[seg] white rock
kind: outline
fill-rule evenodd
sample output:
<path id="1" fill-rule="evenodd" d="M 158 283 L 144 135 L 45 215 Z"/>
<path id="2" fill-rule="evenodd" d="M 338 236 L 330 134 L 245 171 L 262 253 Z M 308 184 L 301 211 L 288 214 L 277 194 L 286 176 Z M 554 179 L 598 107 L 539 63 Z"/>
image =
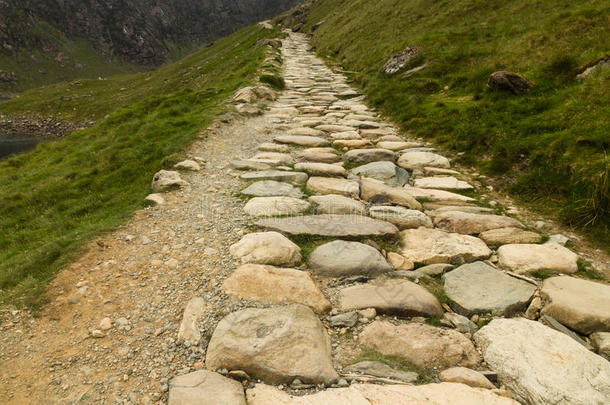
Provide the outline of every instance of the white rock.
<path id="1" fill-rule="evenodd" d="M 330 194 L 326 195 L 314 196 L 309 197 L 309 200 L 314 206 L 316 214 L 353 214 L 364 215 L 366 211 L 365 205 L 361 202 L 345 196 Z"/>
<path id="2" fill-rule="evenodd" d="M 497 251 L 500 268 L 501 267 L 519 274 L 530 273 L 539 270 L 546 269 L 562 273 L 575 273 L 578 269 L 577 261 L 579 256 L 564 247 L 556 244 L 510 244 L 501 246 Z"/>
<path id="3" fill-rule="evenodd" d="M 155 174 L 152 181 L 151 188 L 156 191 L 163 191 L 168 189 L 172 187 L 183 187 L 188 185 L 187 181 L 182 180 L 178 172 L 172 171 L 161 170 Z"/>
<path id="4" fill-rule="evenodd" d="M 232 255 L 241 259 L 242 263 L 251 263 L 284 266 L 293 266 L 299 264 L 301 260 L 300 247 L 278 232 L 260 232 L 245 235 L 240 241 L 230 246 L 229 250 Z"/>
<path id="5" fill-rule="evenodd" d="M 244 390 L 240 383 L 236 381 L 211 371 L 203 370 L 199 370 L 194 372 L 176 377 L 170 381 L 168 405 L 246 405 Z"/>
<path id="6" fill-rule="evenodd" d="M 547 278 L 542 285 L 541 295 L 545 303 L 541 313 L 551 316 L 559 322 L 574 330 L 586 335 L 597 331 L 605 332 L 610 331 L 610 285 L 566 276 Z"/>
<path id="7" fill-rule="evenodd" d="M 302 213 L 310 209 L 310 204 L 306 201 L 301 200 L 297 198 L 291 197 L 280 196 L 278 197 L 257 197 L 253 198 L 244 206 L 244 210 L 248 215 L 258 217 L 267 217 L 295 215 Z"/>
<path id="8" fill-rule="evenodd" d="M 188 341 L 191 345 L 198 345 L 201 339 L 201 334 L 199 329 L 198 322 L 205 314 L 206 305 L 204 299 L 200 297 L 193 297 L 188 303 L 184 312 L 181 324 L 179 328 L 178 337 L 178 341 Z"/>
<path id="9" fill-rule="evenodd" d="M 360 188 L 358 182 L 344 179 L 320 177 L 311 177 L 307 183 L 307 190 L 314 193 L 323 194 L 333 194 L 347 196 L 358 196 Z"/>
<path id="10" fill-rule="evenodd" d="M 196 161 L 187 159 L 178 163 L 173 166 L 177 169 L 182 170 L 199 171 L 201 168 L 199 164 Z"/>
<path id="11" fill-rule="evenodd" d="M 371 217 L 389 222 L 395 225 L 400 229 L 415 228 L 423 227 L 432 228 L 432 222 L 429 217 L 420 211 L 408 209 L 403 207 L 395 206 L 374 206 L 369 209 L 369 214 Z"/>
<path id="12" fill-rule="evenodd" d="M 416 179 L 414 184 L 416 188 L 417 187 L 427 189 L 454 190 L 472 190 L 475 188 L 473 186 L 466 182 L 450 176 L 437 176 L 435 177 L 429 177 Z"/>
<path id="13" fill-rule="evenodd" d="M 477 345 L 481 347 L 484 359 L 492 369 L 498 373 L 498 380 L 521 402 L 534 405 L 561 404 L 570 405 L 607 405 L 610 400 L 610 362 L 591 352 L 571 338 L 539 323 L 520 318 L 513 319 L 496 319 L 476 333 L 474 337 Z"/>
<path id="14" fill-rule="evenodd" d="M 338 376 L 332 365 L 330 339 L 324 326 L 309 308 L 301 305 L 291 305 L 266 309 L 250 308 L 232 313 L 220 321 L 209 343 L 206 355 L 206 366 L 210 369 L 242 370 L 252 377 L 275 383 L 291 383 L 296 377 L 305 383 L 321 383 L 330 384 L 337 380 Z"/>
<path id="15" fill-rule="evenodd" d="M 404 230 L 400 234 L 402 245 L 402 255 L 414 263 L 432 264 L 439 263 L 450 263 L 456 260 L 461 260 L 468 262 L 480 259 L 486 259 L 491 256 L 492 252 L 483 241 L 475 237 L 453 233 L 448 233 L 437 229 L 420 228 Z"/>
<path id="16" fill-rule="evenodd" d="M 162 205 L 166 202 L 161 194 L 153 193 L 154 194 L 150 194 L 144 199 L 146 200 L 154 203 L 158 205 Z"/>
<path id="17" fill-rule="evenodd" d="M 266 265 L 246 264 L 238 268 L 224 281 L 223 288 L 228 295 L 235 296 L 241 299 L 252 300 L 273 304 L 296 303 L 311 307 L 317 313 L 323 314 L 331 310 L 331 305 L 321 292 L 316 283 L 308 272 L 294 269 L 280 268 Z"/>
<path id="18" fill-rule="evenodd" d="M 442 156 L 431 152 L 407 151 L 399 157 L 397 164 L 403 168 L 411 170 L 426 167 L 434 167 L 449 168 L 450 166 L 448 159 Z"/>

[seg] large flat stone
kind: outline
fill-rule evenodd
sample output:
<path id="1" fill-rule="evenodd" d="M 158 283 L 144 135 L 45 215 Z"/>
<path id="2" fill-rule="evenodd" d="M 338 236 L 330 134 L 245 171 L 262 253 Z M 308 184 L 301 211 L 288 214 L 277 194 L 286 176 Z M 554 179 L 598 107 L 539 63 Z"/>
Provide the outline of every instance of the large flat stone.
<path id="1" fill-rule="evenodd" d="M 437 227 L 450 232 L 454 232 L 464 234 L 476 234 L 493 229 L 504 228 L 509 227 L 522 228 L 523 226 L 520 222 L 508 216 L 484 214 L 468 213 L 457 211 L 442 212 L 434 216 L 434 222 Z"/>
<path id="2" fill-rule="evenodd" d="M 443 190 L 426 189 L 405 185 L 404 189 L 415 198 L 420 201 L 436 202 L 455 203 L 466 203 L 475 202 L 474 198 L 451 192 Z"/>
<path id="3" fill-rule="evenodd" d="M 496 387 L 482 374 L 476 371 L 462 367 L 454 367 L 442 371 L 439 375 L 439 379 L 444 382 L 451 382 L 465 384 L 472 387 L 476 387 L 488 389 L 495 389 Z"/>
<path id="4" fill-rule="evenodd" d="M 309 201 L 314 205 L 315 214 L 341 214 L 339 215 L 350 214 L 365 215 L 366 211 L 366 206 L 361 202 L 345 196 L 331 194 L 327 195 L 313 196 L 309 197 Z"/>
<path id="5" fill-rule="evenodd" d="M 384 149 L 358 149 L 356 150 L 351 150 L 345 153 L 343 157 L 345 162 L 349 164 L 364 164 L 377 161 L 388 161 L 395 162 L 395 155 L 392 151 Z"/>
<path id="6" fill-rule="evenodd" d="M 369 215 L 373 218 L 383 220 L 391 223 L 395 225 L 400 229 L 409 229 L 423 227 L 432 228 L 432 222 L 430 218 L 420 211 L 405 208 L 398 206 L 374 206 L 369 209 Z"/>
<path id="7" fill-rule="evenodd" d="M 549 315 L 561 323 L 576 331 L 586 335 L 596 332 L 610 332 L 610 286 L 604 284 L 572 277 L 564 276 L 560 277 L 553 277 L 545 280 L 540 291 L 545 303 L 541 313 Z"/>
<path id="8" fill-rule="evenodd" d="M 409 385 L 392 385 L 354 384 L 346 388 L 334 388 L 303 396 L 296 396 L 290 395 L 272 386 L 258 384 L 253 388 L 247 390 L 246 394 L 249 405 L 520 405 L 515 400 L 497 395 L 490 390 L 479 388 L 473 388 L 463 384 L 451 383 L 441 383 L 415 386 Z"/>
<path id="9" fill-rule="evenodd" d="M 575 273 L 578 269 L 577 261 L 579 257 L 569 249 L 557 244 L 552 243 L 543 245 L 533 244 L 510 244 L 501 246 L 497 252 L 500 267 L 521 274 L 530 273 L 538 270 L 542 270 L 546 269 L 562 273 Z"/>
<path id="10" fill-rule="evenodd" d="M 369 308 L 374 308 L 380 313 L 410 317 L 418 316 L 433 317 L 440 317 L 443 311 L 436 297 L 423 287 L 408 280 L 394 279 L 381 279 L 364 284 L 348 287 L 341 290 L 339 301 L 341 310 L 357 310 Z"/>
<path id="11" fill-rule="evenodd" d="M 385 355 L 398 356 L 406 359 L 421 367 L 427 368 L 436 367 L 450 367 L 455 366 L 474 367 L 479 363 L 480 357 L 472 342 L 458 331 L 434 327 L 426 324 L 414 323 L 395 325 L 387 321 L 375 321 L 365 327 L 359 336 L 360 345 L 374 349 Z"/>
<path id="12" fill-rule="evenodd" d="M 329 194 L 341 195 L 351 197 L 355 197 L 359 195 L 360 189 L 359 183 L 356 181 L 336 178 L 318 177 L 311 177 L 308 181 L 306 186 L 307 190 L 313 193 L 322 194 L 324 195 Z"/>
<path id="13" fill-rule="evenodd" d="M 386 149 L 394 151 L 399 151 L 407 149 L 421 146 L 421 144 L 417 142 L 395 141 L 381 141 L 376 144 L 380 148 Z"/>
<path id="14" fill-rule="evenodd" d="M 252 377 L 273 383 L 291 383 L 296 377 L 305 383 L 322 383 L 329 384 L 335 381 L 338 376 L 332 365 L 330 339 L 324 326 L 313 312 L 308 307 L 300 305 L 260 309 L 250 308 L 232 313 L 220 321 L 210 340 L 206 355 L 206 368 L 213 369 L 243 370 Z"/>
<path id="15" fill-rule="evenodd" d="M 301 199 L 290 197 L 255 197 L 248 201 L 244 207 L 244 210 L 248 215 L 258 217 L 268 217 L 292 215 L 296 215 L 304 212 L 310 209 L 310 203 Z"/>
<path id="16" fill-rule="evenodd" d="M 244 173 L 239 177 L 244 180 L 271 180 L 281 182 L 297 185 L 305 184 L 309 176 L 305 173 L 299 172 L 286 171 L 278 170 L 264 170 L 253 172 Z"/>
<path id="17" fill-rule="evenodd" d="M 241 259 L 242 263 L 251 263 L 284 266 L 293 266 L 299 264 L 302 258 L 300 248 L 286 237 L 277 232 L 260 232 L 245 235 L 240 241 L 230 246 L 229 251 L 233 256 Z"/>
<path id="18" fill-rule="evenodd" d="M 490 368 L 498 373 L 498 381 L 506 387 L 516 399 L 525 404 L 538 405 L 556 404 L 577 405 L 606 405 L 610 399 L 610 362 L 591 352 L 571 338 L 539 323 L 521 318 L 513 319 L 495 319 L 475 334 L 474 339 L 482 351 L 484 359 Z"/>
<path id="19" fill-rule="evenodd" d="M 304 216 L 289 218 L 271 218 L 258 221 L 255 225 L 259 227 L 295 235 L 311 235 L 344 237 L 372 236 L 393 235 L 398 233 L 398 228 L 388 222 L 376 220 L 364 216 L 356 215 L 332 215 L 318 215 Z"/>
<path id="20" fill-rule="evenodd" d="M 310 136 L 319 137 L 323 135 L 324 134 L 322 131 L 307 127 L 301 127 L 299 128 L 295 128 L 288 131 L 289 135 L 302 136 Z"/>
<path id="21" fill-rule="evenodd" d="M 397 164 L 403 168 L 411 170 L 426 167 L 432 167 L 449 168 L 450 164 L 448 159 L 440 155 L 430 152 L 413 152 L 408 150 L 399 157 Z"/>
<path id="22" fill-rule="evenodd" d="M 391 204 L 400 205 L 409 208 L 409 209 L 422 210 L 422 206 L 413 196 L 404 189 L 400 187 L 391 187 L 378 180 L 367 178 L 362 178 L 360 182 L 360 196 L 363 200 L 371 202 L 372 204 L 383 205 Z"/>
<path id="23" fill-rule="evenodd" d="M 324 138 L 313 136 L 291 135 L 286 135 L 284 136 L 279 136 L 273 139 L 275 142 L 283 144 L 291 144 L 303 146 L 308 146 L 312 147 L 321 146 L 325 146 L 330 145 L 330 141 Z"/>
<path id="24" fill-rule="evenodd" d="M 331 310 L 331 303 L 324 297 L 316 283 L 308 272 L 294 269 L 280 268 L 266 265 L 246 264 L 235 270 L 223 284 L 223 290 L 229 295 L 242 299 L 258 301 L 272 304 L 295 303 L 308 306 L 321 315 Z"/>
<path id="25" fill-rule="evenodd" d="M 486 231 L 481 233 L 478 237 L 491 246 L 499 246 L 507 244 L 530 244 L 538 242 L 541 240 L 541 235 L 534 232 L 512 227 L 508 227 L 504 228 L 499 228 Z"/>
<path id="26" fill-rule="evenodd" d="M 347 171 L 341 166 L 333 164 L 321 163 L 314 162 L 316 163 L 298 163 L 294 166 L 295 170 L 306 172 L 310 175 L 315 176 L 347 177 Z"/>
<path id="27" fill-rule="evenodd" d="M 537 287 L 527 282 L 513 277 L 482 262 L 469 263 L 447 273 L 443 276 L 445 292 L 452 302 L 451 307 L 460 314 L 470 317 L 474 314 L 480 314 L 491 313 L 495 315 L 511 315 L 517 312 L 524 310 L 534 294 Z"/>
<path id="28" fill-rule="evenodd" d="M 417 187 L 427 189 L 454 190 L 472 190 L 475 188 L 468 183 L 451 176 L 436 176 L 434 177 L 430 177 L 420 178 L 416 179 L 414 184 L 416 188 Z"/>
<path id="29" fill-rule="evenodd" d="M 303 162 L 309 162 L 332 163 L 336 163 L 342 161 L 341 157 L 335 153 L 329 152 L 302 151 L 297 154 L 297 160 Z"/>
<path id="30" fill-rule="evenodd" d="M 243 387 L 239 382 L 211 371 L 203 370 L 199 370 L 194 372 L 176 377 L 170 381 L 169 392 L 168 405 L 246 405 L 246 399 Z"/>
<path id="31" fill-rule="evenodd" d="M 350 140 L 333 140 L 333 146 L 337 148 L 358 149 L 363 149 L 368 148 L 373 146 L 372 142 L 368 140 L 364 139 L 354 139 Z"/>
<path id="32" fill-rule="evenodd" d="M 382 181 L 389 186 L 396 187 L 405 185 L 409 179 L 409 173 L 404 169 L 397 166 L 392 162 L 386 161 L 380 162 L 372 162 L 352 169 L 351 172 L 358 176 L 371 178 Z"/>
<path id="33" fill-rule="evenodd" d="M 452 263 L 469 262 L 480 259 L 486 259 L 493 253 L 483 241 L 475 237 L 453 233 L 448 233 L 437 229 L 419 228 L 415 229 L 404 230 L 400 233 L 402 244 L 402 255 L 413 262 L 426 264 L 445 263 Z"/>
<path id="34" fill-rule="evenodd" d="M 252 184 L 240 193 L 247 196 L 257 197 L 286 196 L 296 198 L 301 198 L 303 194 L 300 189 L 297 188 L 290 184 L 271 180 L 266 180 L 262 181 L 259 181 Z"/>
<path id="35" fill-rule="evenodd" d="M 275 161 L 279 164 L 286 165 L 290 165 L 294 164 L 294 159 L 289 153 L 271 152 L 260 152 L 250 159 L 254 160 L 267 161 Z"/>
<path id="36" fill-rule="evenodd" d="M 337 277 L 357 275 L 363 275 L 374 276 L 394 270 L 393 269 L 378 250 L 368 245 L 362 243 L 337 240 L 322 245 L 316 248 L 309 256 L 308 260 L 310 269 L 317 274 L 329 277 Z"/>

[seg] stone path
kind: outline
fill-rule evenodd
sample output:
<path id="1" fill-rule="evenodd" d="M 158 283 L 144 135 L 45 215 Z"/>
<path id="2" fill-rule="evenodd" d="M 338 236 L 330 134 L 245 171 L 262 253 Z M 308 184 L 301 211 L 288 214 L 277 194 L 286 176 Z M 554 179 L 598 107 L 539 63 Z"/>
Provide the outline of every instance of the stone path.
<path id="1" fill-rule="evenodd" d="M 607 404 L 610 397 L 610 285 L 575 277 L 578 256 L 560 243 L 547 243 L 525 223 L 481 202 L 476 182 L 453 168 L 449 159 L 417 139 L 409 139 L 364 104 L 364 98 L 311 52 L 305 35 L 289 33 L 281 48 L 287 87 L 262 115 L 225 127 L 219 125 L 192 152 L 208 163 L 203 177 L 191 161 L 180 166 L 193 172 L 162 172 L 155 178 L 161 190 L 168 182 L 184 188 L 150 198 L 160 203 L 114 235 L 122 239 L 113 254 L 95 251 L 73 265 L 72 272 L 89 276 L 69 286 L 60 275 L 61 291 L 48 311 L 59 310 L 57 323 L 42 321 L 28 329 L 8 328 L 1 350 L 10 360 L 2 364 L 1 383 L 12 388 L 0 397 L 0 403 L 166 403 L 170 405 L 343 404 L 381 405 L 408 404 Z M 57 361 L 52 350 L 65 350 L 57 343 L 39 349 L 44 339 L 72 346 Z M 21 333 L 29 338 L 18 343 Z"/>

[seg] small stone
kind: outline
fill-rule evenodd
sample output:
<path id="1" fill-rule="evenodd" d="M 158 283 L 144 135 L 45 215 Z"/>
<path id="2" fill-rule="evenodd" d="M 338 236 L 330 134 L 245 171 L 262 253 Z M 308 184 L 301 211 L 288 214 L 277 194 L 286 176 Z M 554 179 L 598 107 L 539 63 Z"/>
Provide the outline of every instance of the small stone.
<path id="1" fill-rule="evenodd" d="M 358 182 L 343 179 L 320 177 L 311 177 L 307 183 L 307 190 L 313 193 L 324 194 L 342 195 L 343 196 L 354 197 L 359 195 L 360 188 Z"/>
<path id="2" fill-rule="evenodd" d="M 242 385 L 236 381 L 213 372 L 205 370 L 200 370 L 174 378 L 170 383 L 168 405 L 198 405 L 202 404 L 211 405 L 246 405 L 245 397 Z"/>
<path id="3" fill-rule="evenodd" d="M 163 191 L 169 189 L 173 187 L 183 187 L 188 185 L 187 181 L 182 180 L 178 172 L 172 171 L 161 170 L 154 175 L 152 183 L 151 188 L 156 191 Z"/>
<path id="4" fill-rule="evenodd" d="M 205 314 L 206 307 L 204 299 L 200 297 L 193 297 L 187 304 L 179 330 L 178 335 L 178 340 L 188 342 L 193 345 L 199 344 L 201 337 L 200 328 L 199 330 L 198 322 Z"/>
<path id="5" fill-rule="evenodd" d="M 414 270 L 414 264 L 406 259 L 401 255 L 397 253 L 393 252 L 389 252 L 387 255 L 388 262 L 393 266 L 395 270 Z"/>
<path id="6" fill-rule="evenodd" d="M 455 313 L 449 312 L 445 312 L 442 319 L 447 320 L 451 326 L 455 328 L 458 332 L 465 333 L 469 333 L 473 334 L 477 329 L 477 325 L 473 322 L 467 318 L 461 315 Z"/>
<path id="7" fill-rule="evenodd" d="M 354 311 L 350 311 L 352 312 L 348 312 L 332 316 L 330 320 L 331 326 L 336 327 L 353 327 L 358 321 L 358 313 Z"/>
<path id="8" fill-rule="evenodd" d="M 152 193 L 154 194 L 150 194 L 144 199 L 147 201 L 149 201 L 157 205 L 163 205 L 165 202 L 165 200 L 161 194 Z"/>
<path id="9" fill-rule="evenodd" d="M 375 308 L 369 308 L 365 309 L 358 311 L 359 316 L 366 319 L 374 319 L 377 315 Z"/>
<path id="10" fill-rule="evenodd" d="M 100 321 L 100 325 L 99 326 L 102 331 L 104 331 L 108 330 L 112 328 L 112 321 L 110 318 L 106 317 Z"/>
<path id="11" fill-rule="evenodd" d="M 101 338 L 105 337 L 105 335 L 101 330 L 95 329 L 90 332 L 90 333 L 93 338 Z"/>
<path id="12" fill-rule="evenodd" d="M 182 161 L 174 165 L 174 168 L 181 170 L 199 171 L 201 169 L 200 165 L 196 162 L 192 160 L 186 160 Z"/>
<path id="13" fill-rule="evenodd" d="M 338 240 L 321 245 L 316 248 L 310 255 L 308 259 L 309 265 L 312 271 L 318 274 L 329 277 L 336 277 L 358 275 L 377 275 L 391 271 L 392 268 L 378 250 L 365 244 L 354 242 Z"/>
<path id="14" fill-rule="evenodd" d="M 300 247 L 278 232 L 260 232 L 245 235 L 240 241 L 230 246 L 229 250 L 232 255 L 241 259 L 242 263 L 251 263 L 284 266 L 293 266 L 298 264 L 301 260 Z"/>
<path id="15" fill-rule="evenodd" d="M 472 387 L 476 387 L 488 389 L 495 389 L 496 387 L 482 374 L 470 369 L 462 367 L 454 367 L 442 371 L 439 375 L 439 379 L 444 382 L 451 382 L 465 384 Z"/>

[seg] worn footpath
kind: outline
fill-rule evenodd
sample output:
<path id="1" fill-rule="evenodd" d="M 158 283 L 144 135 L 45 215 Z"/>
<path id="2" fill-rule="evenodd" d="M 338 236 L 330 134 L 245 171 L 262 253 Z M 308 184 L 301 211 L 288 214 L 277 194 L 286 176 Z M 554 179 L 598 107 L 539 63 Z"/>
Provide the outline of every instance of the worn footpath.
<path id="1" fill-rule="evenodd" d="M 140 212 L 124 227 L 92 244 L 81 258 L 59 274 L 49 291 L 51 300 L 37 319 L 19 310 L 3 312 L 0 340 L 0 402 L 19 404 L 134 404 L 167 403 L 171 405 L 385 404 L 605 404 L 610 402 L 610 285 L 580 276 L 578 256 L 560 234 L 547 239 L 522 220 L 506 214 L 504 208 L 486 198 L 478 183 L 451 166 L 451 161 L 420 140 L 405 137 L 365 105 L 362 96 L 312 54 L 305 35 L 290 33 L 281 47 L 286 90 L 277 96 L 261 86 L 241 90 L 236 96 L 241 113 L 256 113 L 263 98 L 273 98 L 262 115 L 213 126 L 189 151 L 190 159 L 177 165 L 177 171 L 160 171 L 153 180 L 153 188 L 171 191 L 148 196 L 154 206 Z"/>

